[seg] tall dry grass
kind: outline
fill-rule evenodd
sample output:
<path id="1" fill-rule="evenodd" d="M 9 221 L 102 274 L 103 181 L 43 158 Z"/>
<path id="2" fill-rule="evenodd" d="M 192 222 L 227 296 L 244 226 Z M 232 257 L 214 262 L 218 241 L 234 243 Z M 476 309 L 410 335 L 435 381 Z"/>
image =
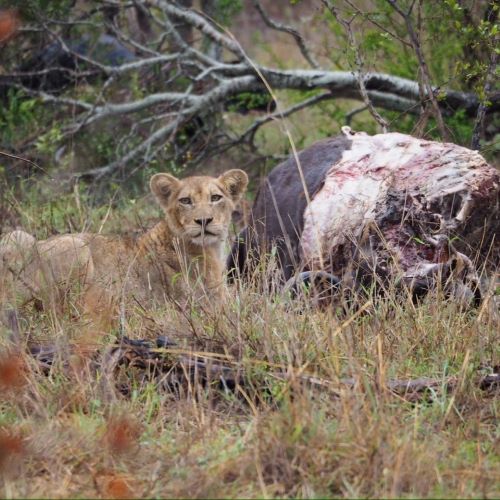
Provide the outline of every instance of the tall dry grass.
<path id="1" fill-rule="evenodd" d="M 161 334 L 177 342 L 178 352 L 205 351 L 216 359 L 227 359 L 244 374 L 245 383 L 233 390 L 191 381 L 175 389 L 145 378 L 140 370 L 122 368 L 118 373 L 96 368 L 71 353 L 70 344 L 77 341 L 82 320 L 74 315 L 26 310 L 20 319 L 21 345 L 12 345 L 7 327 L 2 328 L 0 370 L 0 496 L 5 497 L 398 497 L 495 497 L 500 495 L 500 437 L 497 430 L 500 411 L 498 394 L 481 391 L 474 383 L 479 371 L 500 364 L 500 317 L 492 302 L 477 310 L 461 309 L 438 293 L 429 294 L 418 307 L 392 290 L 384 299 L 364 296 L 351 308 L 315 308 L 304 294 L 293 300 L 274 286 L 275 267 L 263 264 L 248 283 L 233 285 L 230 301 L 218 312 L 195 304 L 183 312 L 173 304 L 146 311 L 134 306 L 127 307 L 121 332 L 132 338 L 152 338 Z M 437 389 L 428 401 L 412 404 L 384 389 L 384 381 L 395 378 L 416 378 L 424 375 L 442 380 L 453 374 L 459 380 L 452 392 Z M 27 340 L 57 345 L 60 353 L 49 375 L 42 374 L 36 361 L 26 354 Z M 337 390 L 333 391 L 302 382 L 306 374 L 329 382 Z M 346 376 L 355 380 L 354 388 L 339 383 Z M 116 329 L 103 344 L 112 343 L 120 332 Z"/>

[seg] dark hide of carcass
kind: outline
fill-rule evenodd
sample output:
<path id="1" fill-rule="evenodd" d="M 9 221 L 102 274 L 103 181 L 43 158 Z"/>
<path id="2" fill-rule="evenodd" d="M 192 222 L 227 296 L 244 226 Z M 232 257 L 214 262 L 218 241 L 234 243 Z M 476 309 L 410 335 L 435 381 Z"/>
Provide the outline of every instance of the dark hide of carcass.
<path id="1" fill-rule="evenodd" d="M 318 142 L 298 154 L 298 163 L 294 156 L 274 168 L 259 190 L 248 225 L 239 236 L 228 259 L 228 269 L 235 275 L 244 276 L 263 255 L 275 248 L 283 279 L 287 280 L 304 271 L 322 271 L 340 277 L 347 286 L 394 280 L 399 283 L 406 283 L 417 295 L 440 280 L 453 288 L 453 293 L 473 293 L 478 299 L 476 256 L 487 257 L 493 266 L 499 265 L 500 199 L 500 175 L 479 153 L 453 144 L 428 141 L 397 133 L 390 133 L 370 136 L 365 133 L 355 133 L 345 126 L 340 136 Z"/>

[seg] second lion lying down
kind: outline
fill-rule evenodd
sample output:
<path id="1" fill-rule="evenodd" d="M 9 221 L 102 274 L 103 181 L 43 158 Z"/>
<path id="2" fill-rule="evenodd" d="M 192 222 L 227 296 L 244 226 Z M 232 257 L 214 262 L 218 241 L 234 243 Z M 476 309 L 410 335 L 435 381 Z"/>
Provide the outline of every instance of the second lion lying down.
<path id="1" fill-rule="evenodd" d="M 34 300 L 45 308 L 62 304 L 76 284 L 80 290 L 79 301 L 83 314 L 91 318 L 96 329 L 106 329 L 112 316 L 116 316 L 116 305 L 125 299 L 134 299 L 142 304 L 161 303 L 167 298 L 185 304 L 188 300 L 206 297 L 210 303 L 221 301 L 225 291 L 223 253 L 223 246 L 226 240 L 234 206 L 244 193 L 248 183 L 248 176 L 241 170 L 230 170 L 219 177 L 195 176 L 180 180 L 166 173 L 155 174 L 150 181 L 151 190 L 165 213 L 164 219 L 138 239 L 87 233 L 61 235 L 39 242 L 23 231 L 15 231 L 6 235 L 0 242 L 0 299 L 3 305 L 16 302 L 21 305 Z"/>

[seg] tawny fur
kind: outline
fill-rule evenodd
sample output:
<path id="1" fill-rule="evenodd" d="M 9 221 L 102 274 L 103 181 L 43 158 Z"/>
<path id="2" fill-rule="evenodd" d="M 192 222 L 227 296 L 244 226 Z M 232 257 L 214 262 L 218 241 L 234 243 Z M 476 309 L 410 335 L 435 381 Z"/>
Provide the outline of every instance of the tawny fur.
<path id="1" fill-rule="evenodd" d="M 168 174 L 156 174 L 150 181 L 151 190 L 165 213 L 164 219 L 138 239 L 87 233 L 62 235 L 39 242 L 23 231 L 13 231 L 0 240 L 0 299 L 5 307 L 36 301 L 44 307 L 61 308 L 77 287 L 79 310 L 92 320 L 92 330 L 101 332 L 108 329 L 116 317 L 118 304 L 133 301 L 147 307 L 172 299 L 183 305 L 190 300 L 206 300 L 206 304 L 216 304 L 222 300 L 225 290 L 223 252 L 234 207 L 245 191 L 248 181 L 247 175 L 242 170 L 230 170 L 219 177 L 197 176 L 180 180 Z"/>

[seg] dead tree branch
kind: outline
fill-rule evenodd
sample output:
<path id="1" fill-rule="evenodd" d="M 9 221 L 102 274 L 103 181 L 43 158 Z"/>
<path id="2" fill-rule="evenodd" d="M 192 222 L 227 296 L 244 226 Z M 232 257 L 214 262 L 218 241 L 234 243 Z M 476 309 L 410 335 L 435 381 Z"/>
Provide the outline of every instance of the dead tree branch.
<path id="1" fill-rule="evenodd" d="M 337 8 L 335 8 L 330 0 L 323 0 L 323 2 L 328 8 L 339 24 L 343 26 L 348 36 L 349 44 L 354 53 L 356 67 L 357 69 L 356 74 L 360 92 L 363 101 L 372 116 L 379 125 L 385 134 L 388 130 L 388 124 L 375 108 L 368 94 L 365 84 L 363 75 L 364 73 L 364 62 L 352 28 L 352 23 L 355 19 L 356 15 L 349 21 L 342 18 L 339 13 Z"/>
<path id="2" fill-rule="evenodd" d="M 255 135 L 259 128 L 270 121 L 277 120 L 289 116 L 298 111 L 316 104 L 325 100 L 331 99 L 331 94 L 328 92 L 316 95 L 282 111 L 270 114 L 264 117 L 257 119 L 241 136 L 242 142 L 247 140 L 253 145 Z"/>
<path id="3" fill-rule="evenodd" d="M 491 94 L 494 78 L 494 74 L 497 68 L 498 60 L 498 51 L 492 51 L 491 58 L 487 73 L 485 78 L 485 82 L 483 91 L 484 97 L 478 108 L 471 142 L 471 149 L 476 150 L 480 150 L 480 140 L 488 107 L 492 105 L 489 99 Z"/>
<path id="4" fill-rule="evenodd" d="M 329 0 L 322 1 L 344 27 L 355 55 L 355 71 L 337 71 L 319 68 L 312 49 L 295 29 L 270 19 L 259 0 L 254 0 L 254 5 L 269 26 L 292 35 L 313 69 L 284 69 L 269 67 L 251 60 L 234 36 L 201 13 L 166 0 L 136 0 L 132 3 L 107 0 L 106 5 L 121 10 L 139 7 L 148 17 L 149 39 L 128 25 L 125 16 L 116 16 L 105 24 L 106 34 L 102 33 L 92 40 L 70 30 L 73 24 L 81 29 L 82 16 L 62 22 L 41 17 L 38 23 L 18 35 L 29 37 L 43 36 L 48 45 L 40 51 L 39 44 L 16 66 L 14 56 L 11 63 L 3 65 L 0 77 L 0 98 L 7 96 L 9 89 L 15 89 L 53 108 L 60 108 L 62 141 L 74 141 L 80 134 L 97 130 L 112 120 L 118 146 L 105 165 L 89 165 L 89 169 L 75 174 L 90 179 L 112 174 L 132 164 L 143 164 L 160 151 L 164 160 L 176 160 L 189 153 L 192 164 L 201 161 L 215 152 L 237 145 L 255 145 L 255 134 L 266 124 L 291 115 L 325 100 L 352 99 L 363 103 L 384 131 L 388 126 L 380 114 L 379 109 L 421 115 L 426 106 L 421 106 L 422 101 L 430 102 L 433 114 L 442 118 L 463 109 L 468 117 L 475 117 L 478 130 L 485 117 L 500 110 L 500 96 L 488 89 L 488 107 L 474 94 L 432 86 L 428 72 L 422 71 L 422 83 L 389 74 L 366 71 L 351 22 L 340 17 L 345 15 Z M 282 115 L 274 111 L 268 88 L 309 93 L 296 104 L 288 105 Z M 262 111 L 240 134 L 229 133 L 222 117 L 229 113 L 244 113 Z M 411 13 L 403 12 L 397 3 L 391 2 L 411 31 L 411 45 L 418 53 L 422 68 L 426 68 L 418 34 L 414 31 Z M 219 61 L 203 50 L 200 39 L 217 46 L 223 58 Z M 122 77 L 141 81 L 140 91 L 135 93 L 123 86 Z M 183 39 L 183 25 L 190 28 L 193 40 Z M 92 92 L 81 92 L 80 82 L 91 83 Z M 85 12 L 85 23 L 91 22 L 95 11 Z M 360 16 L 371 17 L 356 10 L 350 1 L 346 4 Z M 250 95 L 261 103 L 244 103 Z M 91 29 L 97 29 L 98 23 L 94 22 Z"/>
<path id="5" fill-rule="evenodd" d="M 105 369 L 112 374 L 120 366 L 126 366 L 144 372 L 147 377 L 158 381 L 158 389 L 172 389 L 181 384 L 190 383 L 199 383 L 205 386 L 209 383 L 218 383 L 221 390 L 235 390 L 239 386 L 248 386 L 248 376 L 238 359 L 222 354 L 206 353 L 181 349 L 165 337 L 160 337 L 155 341 L 134 340 L 122 336 L 119 341 L 94 359 L 94 370 Z M 438 393 L 455 391 L 461 382 L 458 377 L 451 376 L 439 379 L 426 377 L 403 380 L 394 379 L 386 381 L 384 387 L 380 388 L 408 401 L 413 402 L 432 401 Z M 345 378 L 335 381 L 300 372 L 295 373 L 284 366 L 282 370 L 274 368 L 266 375 L 270 378 L 286 381 L 297 380 L 301 386 L 324 392 L 337 398 L 343 388 L 355 390 L 361 386 L 361 379 Z M 61 359 L 61 353 L 54 346 L 32 344 L 29 348 L 30 354 L 37 360 L 42 371 L 49 374 L 56 360 Z M 473 383 L 483 391 L 497 391 L 500 387 L 500 374 L 495 372 L 488 375 L 476 377 Z M 266 362 L 261 360 L 260 365 L 266 366 Z"/>
<path id="6" fill-rule="evenodd" d="M 420 38 L 415 30 L 411 17 L 413 8 L 415 2 L 412 2 L 410 9 L 406 12 L 399 6 L 396 0 L 386 0 L 392 7 L 403 19 L 407 29 L 410 40 L 419 64 L 420 75 L 425 92 L 422 92 L 430 102 L 433 112 L 435 118 L 441 135 L 444 139 L 449 140 L 449 134 L 444 121 L 431 81 L 429 69 L 422 48 Z M 422 5 L 419 1 L 419 7 Z"/>
<path id="7" fill-rule="evenodd" d="M 304 58 L 313 68 L 318 69 L 320 66 L 308 47 L 303 37 L 295 28 L 273 20 L 268 16 L 259 0 L 253 0 L 253 4 L 261 16 L 266 25 L 275 30 L 290 34 L 294 39 Z"/>

